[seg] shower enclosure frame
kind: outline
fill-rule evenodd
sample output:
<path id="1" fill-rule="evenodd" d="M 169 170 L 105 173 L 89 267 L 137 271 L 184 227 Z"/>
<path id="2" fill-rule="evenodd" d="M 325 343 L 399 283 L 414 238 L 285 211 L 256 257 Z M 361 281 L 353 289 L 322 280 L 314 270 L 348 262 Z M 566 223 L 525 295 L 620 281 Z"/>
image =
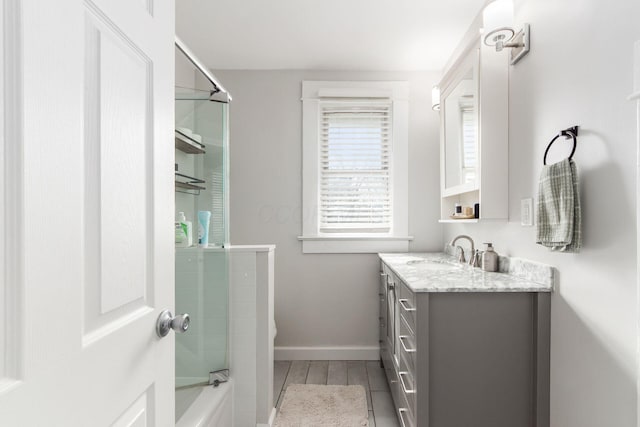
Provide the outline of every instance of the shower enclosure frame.
<path id="1" fill-rule="evenodd" d="M 208 374 L 208 384 L 216 386 L 229 378 L 228 359 L 229 348 L 228 341 L 228 274 L 226 266 L 227 262 L 224 249 L 229 243 L 229 227 L 228 222 L 229 212 L 228 168 L 229 117 L 226 105 L 220 109 L 219 121 L 212 117 L 219 134 L 214 133 L 214 139 L 220 136 L 221 147 L 220 170 L 220 180 L 217 184 L 222 197 L 219 201 L 222 205 L 220 225 L 216 228 L 222 232 L 215 241 L 214 253 L 207 249 L 197 249 L 186 255 L 197 260 L 195 268 L 191 273 L 196 274 L 199 282 L 206 280 L 208 285 L 211 278 L 202 270 L 206 269 L 206 260 L 210 257 L 223 257 L 225 266 L 222 277 L 216 277 L 214 281 L 224 281 L 226 286 L 226 329 L 224 369 L 210 370 Z M 176 35 L 175 45 L 185 58 L 197 71 L 196 75 L 203 77 L 212 87 L 207 90 L 196 89 L 198 83 L 194 79 L 194 87 L 188 87 L 186 91 L 179 91 L 176 86 L 176 101 L 193 101 L 193 128 L 196 129 L 196 120 L 200 106 L 207 106 L 199 102 L 213 102 L 221 104 L 227 104 L 233 99 L 228 91 L 187 46 Z M 178 172 L 178 163 L 176 163 L 176 177 L 187 182 L 179 182 L 176 178 L 176 192 L 186 193 L 198 197 L 205 188 L 205 180 L 188 176 Z M 204 145 L 194 140 L 176 130 L 176 148 L 186 154 L 205 154 Z M 207 383 L 197 380 L 190 381 L 188 377 L 183 379 L 181 387 Z M 179 138 L 195 147 L 193 151 L 178 147 Z M 197 231 L 195 212 L 203 200 L 194 200 L 193 229 Z M 204 357 L 200 352 L 205 351 L 206 344 L 198 343 L 199 352 L 197 349 L 194 357 Z M 204 170 L 205 166 L 196 166 L 204 164 L 205 160 L 194 160 L 194 168 Z M 215 199 L 214 178 L 212 174 L 210 193 Z M 204 283 L 200 283 L 200 298 L 203 298 Z M 201 316 L 208 316 L 205 308 L 200 308 Z M 218 112 L 210 109 L 205 108 L 204 113 Z M 203 333 L 206 326 L 203 318 L 201 318 Z M 197 232 L 194 231 L 194 243 L 197 243 Z M 180 283 L 176 283 L 177 290 Z M 214 153 L 214 159 L 218 158 Z M 184 256 L 184 252 L 179 255 Z"/>
<path id="2" fill-rule="evenodd" d="M 181 40 L 177 35 L 175 38 L 175 45 L 206 79 L 210 82 L 213 87 L 210 93 L 209 101 L 228 103 L 232 101 L 232 96 L 217 79 L 211 72 L 197 57 Z"/>

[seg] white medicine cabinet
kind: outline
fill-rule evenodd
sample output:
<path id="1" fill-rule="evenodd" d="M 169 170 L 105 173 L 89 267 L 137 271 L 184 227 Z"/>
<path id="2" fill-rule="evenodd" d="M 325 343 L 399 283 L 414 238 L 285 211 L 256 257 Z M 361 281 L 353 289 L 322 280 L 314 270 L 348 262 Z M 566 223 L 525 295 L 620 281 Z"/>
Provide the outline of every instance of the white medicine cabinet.
<path id="1" fill-rule="evenodd" d="M 498 52 L 480 43 L 479 37 L 475 36 L 450 64 L 439 85 L 441 94 L 440 125 L 441 222 L 475 222 L 486 219 L 508 219 L 508 56 L 506 52 Z M 479 218 L 452 219 L 456 204 L 473 209 L 475 204 L 479 204 Z"/>
<path id="2" fill-rule="evenodd" d="M 452 79 L 441 94 L 442 154 L 442 165 L 443 195 L 450 194 L 458 194 L 478 189 L 478 91 L 478 51 L 473 49 L 460 65 Z"/>

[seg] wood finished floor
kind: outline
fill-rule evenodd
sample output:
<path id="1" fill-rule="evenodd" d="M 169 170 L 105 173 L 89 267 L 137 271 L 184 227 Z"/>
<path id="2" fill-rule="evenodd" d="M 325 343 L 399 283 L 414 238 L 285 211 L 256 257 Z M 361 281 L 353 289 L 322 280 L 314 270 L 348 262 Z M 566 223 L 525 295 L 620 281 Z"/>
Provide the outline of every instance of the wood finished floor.
<path id="1" fill-rule="evenodd" d="M 279 410 L 286 389 L 289 384 L 317 384 L 340 385 L 361 385 L 365 388 L 369 413 L 369 427 L 399 427 L 384 371 L 378 361 L 274 361 L 274 399 Z"/>

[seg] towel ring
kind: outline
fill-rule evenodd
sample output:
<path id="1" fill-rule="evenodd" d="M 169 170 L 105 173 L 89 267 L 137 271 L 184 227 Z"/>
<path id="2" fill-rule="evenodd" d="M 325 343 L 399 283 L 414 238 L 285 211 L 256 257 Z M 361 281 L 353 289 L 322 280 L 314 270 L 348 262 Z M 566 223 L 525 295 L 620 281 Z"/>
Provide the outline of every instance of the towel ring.
<path id="1" fill-rule="evenodd" d="M 564 136 L 566 139 L 573 138 L 573 147 L 568 159 L 571 160 L 575 152 L 577 143 L 578 126 L 574 126 L 561 131 L 550 141 L 550 142 L 546 148 L 543 159 L 543 164 L 546 165 L 546 160 L 548 152 L 551 146 L 559 137 Z"/>

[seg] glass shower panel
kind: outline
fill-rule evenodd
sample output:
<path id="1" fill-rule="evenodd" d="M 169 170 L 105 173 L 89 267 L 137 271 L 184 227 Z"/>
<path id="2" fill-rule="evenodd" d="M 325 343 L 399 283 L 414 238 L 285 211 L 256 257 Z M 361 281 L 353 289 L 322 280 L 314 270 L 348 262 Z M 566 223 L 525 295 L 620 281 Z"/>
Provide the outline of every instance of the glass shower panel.
<path id="1" fill-rule="evenodd" d="M 203 143 L 205 147 L 205 153 L 197 164 L 196 173 L 206 181 L 207 189 L 202 191 L 196 198 L 197 211 L 212 211 L 210 224 L 209 243 L 218 247 L 222 247 L 228 243 L 227 210 L 228 205 L 226 188 L 227 182 L 226 174 L 227 170 L 227 151 L 226 147 L 227 133 L 227 114 L 228 104 L 208 101 L 195 110 L 196 115 L 197 131 L 203 135 Z M 212 115 L 217 120 L 211 120 Z"/>
<path id="2" fill-rule="evenodd" d="M 191 182 L 189 178 L 200 181 L 195 183 L 196 188 L 176 188 L 176 212 L 184 212 L 188 220 L 193 221 L 193 244 L 197 244 L 198 234 L 197 211 L 208 211 L 212 212 L 209 228 L 209 246 L 222 247 L 228 244 L 228 115 L 228 104 L 206 100 L 190 99 L 176 99 L 176 135 L 182 139 L 183 132 L 191 132 L 189 142 L 201 150 L 196 154 L 176 149 L 176 182 Z M 181 89 L 180 96 L 186 98 L 185 92 Z M 195 93 L 194 98 L 201 94 Z"/>
<path id="3" fill-rule="evenodd" d="M 208 100 L 210 92 L 190 89 L 176 88 L 175 114 L 176 140 L 176 214 L 181 211 L 193 225 L 193 247 L 176 247 L 175 264 L 175 285 L 176 313 L 189 313 L 191 320 L 189 330 L 182 334 L 176 334 L 176 387 L 180 388 L 209 382 L 209 372 L 228 368 L 228 257 L 224 246 L 228 245 L 228 190 L 228 161 L 227 157 L 228 141 L 228 104 Z M 206 248 L 198 247 L 198 211 L 210 211 L 209 244 Z"/>
<path id="4" fill-rule="evenodd" d="M 199 384 L 208 383 L 210 372 L 228 368 L 227 350 L 228 334 L 228 287 L 227 254 L 224 249 L 183 248 L 176 251 L 176 312 L 187 313 L 191 316 L 191 323 L 188 331 L 182 334 L 176 334 L 176 388 Z"/>

